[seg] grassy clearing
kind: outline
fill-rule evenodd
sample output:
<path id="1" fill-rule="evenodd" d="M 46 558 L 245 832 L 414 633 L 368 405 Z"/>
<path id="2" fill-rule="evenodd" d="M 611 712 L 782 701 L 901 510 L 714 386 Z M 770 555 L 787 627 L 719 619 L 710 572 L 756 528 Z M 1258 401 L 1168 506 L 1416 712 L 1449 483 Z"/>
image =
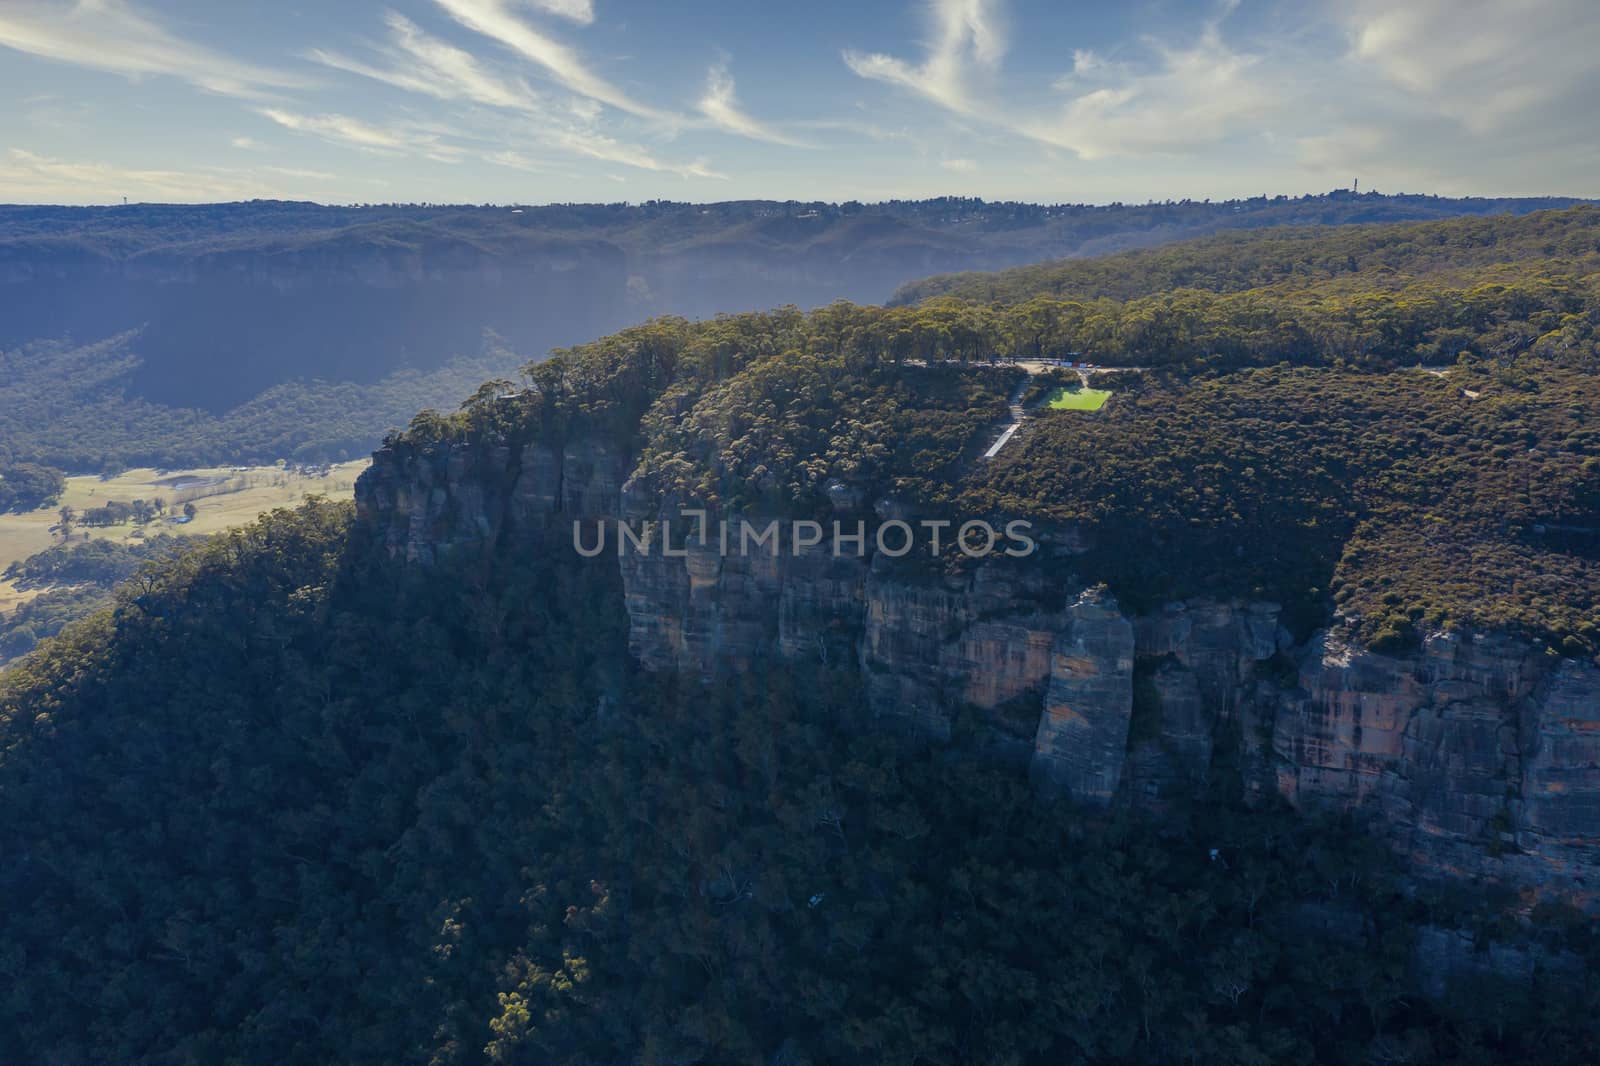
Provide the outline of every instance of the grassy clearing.
<path id="1" fill-rule="evenodd" d="M 1112 394 L 1108 391 L 1079 386 L 1069 386 L 1058 389 L 1047 398 L 1046 405 L 1050 410 L 1098 411 Z"/>
<path id="2" fill-rule="evenodd" d="M 349 497 L 356 479 L 371 461 L 366 458 L 333 466 L 326 477 L 309 476 L 271 466 L 242 468 L 223 467 L 161 472 L 150 468 L 133 469 L 107 481 L 92 475 L 69 477 L 62 500 L 49 509 L 27 513 L 0 515 L 0 570 L 59 541 L 53 530 L 61 506 L 70 506 L 79 512 L 105 505 L 108 501 L 165 498 L 171 511 L 181 514 L 184 501 L 194 502 L 197 514 L 192 522 L 180 524 L 158 519 L 143 529 L 202 536 L 237 527 L 276 507 L 296 505 L 308 494 Z M 131 523 L 119 526 L 75 528 L 74 540 L 84 537 L 128 541 L 139 527 Z M 21 593 L 0 581 L 0 613 L 11 609 L 30 596 Z"/>
<path id="3" fill-rule="evenodd" d="M 17 590 L 11 582 L 5 581 L 0 581 L 0 616 L 4 616 L 45 591 L 41 589 Z"/>

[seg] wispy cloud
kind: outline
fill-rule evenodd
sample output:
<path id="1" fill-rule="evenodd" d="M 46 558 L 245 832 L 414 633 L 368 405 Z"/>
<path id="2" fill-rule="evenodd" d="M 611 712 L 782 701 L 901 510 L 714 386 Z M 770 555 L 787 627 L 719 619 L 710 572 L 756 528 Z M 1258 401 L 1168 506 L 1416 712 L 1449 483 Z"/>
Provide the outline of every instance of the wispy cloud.
<path id="1" fill-rule="evenodd" d="M 117 202 L 123 199 L 201 202 L 258 197 L 272 194 L 272 189 L 264 182 L 236 174 L 194 173 L 165 169 L 130 168 L 102 162 L 68 161 L 14 148 L 0 159 L 0 199 L 15 201 L 46 201 L 61 197 L 63 190 L 69 190 L 71 202 Z"/>
<path id="2" fill-rule="evenodd" d="M 1554 107 L 1577 108 L 1588 117 L 1600 80 L 1594 57 L 1600 49 L 1600 9 L 1590 0 L 1542 0 L 1536 3 L 1507 3 L 1496 0 L 1413 0 L 1403 5 L 1367 0 L 1357 0 L 1338 9 L 1351 37 L 1351 58 L 1371 66 L 1384 78 L 1435 113 L 1455 118 L 1475 133 L 1487 133 L 1538 110 Z"/>
<path id="3" fill-rule="evenodd" d="M 1279 86 L 1271 85 L 1258 57 L 1237 52 L 1224 43 L 1218 23 L 1212 21 L 1193 44 L 1182 48 L 1151 41 L 1155 63 L 1142 65 L 1111 64 L 1088 52 L 1075 55 L 1073 74 L 1056 84 L 1071 97 L 1057 117 L 1017 121 L 1014 130 L 1048 144 L 1069 149 L 1088 160 L 1120 155 L 1180 154 L 1204 149 L 1240 132 L 1258 130 L 1263 118 L 1281 107 L 1286 97 Z"/>
<path id="4" fill-rule="evenodd" d="M 753 139 L 793 147 L 809 147 L 804 142 L 787 135 L 745 113 L 737 103 L 734 81 L 725 64 L 712 66 L 708 74 L 706 90 L 696 107 L 714 126 L 727 132 Z"/>
<path id="5" fill-rule="evenodd" d="M 591 24 L 595 17 L 591 0 L 525 0 L 532 6 L 583 25 Z"/>
<path id="6" fill-rule="evenodd" d="M 598 161 L 614 163 L 648 171 L 673 174 L 688 178 L 726 179 L 727 175 L 713 169 L 705 158 L 682 162 L 660 159 L 645 147 L 613 138 L 591 127 L 569 124 L 560 126 L 541 125 L 525 127 L 527 135 L 518 141 Z M 482 156 L 489 162 L 516 169 L 543 172 L 549 168 L 543 163 L 514 150 L 498 150 Z"/>
<path id="7" fill-rule="evenodd" d="M 859 76 L 906 87 L 954 112 L 971 116 L 980 110 L 972 96 L 970 73 L 973 66 L 991 70 L 997 67 L 1007 48 L 998 5 L 994 0 L 929 0 L 927 7 L 932 32 L 923 63 L 915 65 L 883 53 L 844 52 L 845 63 Z"/>
<path id="8" fill-rule="evenodd" d="M 535 173 L 548 173 L 552 168 L 543 161 L 533 159 L 520 152 L 508 150 L 499 150 L 487 153 L 482 157 L 485 161 L 498 166 Z"/>
<path id="9" fill-rule="evenodd" d="M 799 129 L 838 132 L 879 142 L 896 142 L 921 143 L 920 131 L 908 126 L 891 129 L 869 121 L 846 118 L 842 119 L 803 119 L 794 121 L 790 124 Z"/>
<path id="10" fill-rule="evenodd" d="M 1322 85 L 1338 85 L 1318 102 L 1325 119 L 1320 130 L 1298 109 L 1280 123 L 1302 169 L 1315 174 L 1361 175 L 1389 187 L 1425 188 L 1445 193 L 1544 192 L 1563 188 L 1592 196 L 1599 157 L 1593 101 L 1600 93 L 1600 69 L 1592 60 L 1600 48 L 1600 7 L 1587 0 L 1547 0 L 1518 4 L 1487 3 L 1482 0 L 1413 0 L 1402 6 L 1357 0 L 1328 9 L 1343 35 L 1344 50 L 1328 57 Z"/>
<path id="11" fill-rule="evenodd" d="M 557 175 L 568 178 L 578 177 L 580 173 L 569 165 L 543 158 L 536 158 L 519 151 L 509 150 L 498 150 L 482 155 L 483 160 L 494 165 L 535 174 L 548 175 Z M 662 163 L 653 168 L 666 173 L 675 173 L 688 177 L 704 177 L 720 179 L 726 177 L 700 165 L 680 166 L 669 163 Z M 611 180 L 625 183 L 628 179 L 620 175 L 608 173 L 604 176 Z M 626 152 L 630 156 L 624 161 L 630 166 L 638 166 L 638 158 Z M 604 154 L 574 153 L 586 155 L 590 158 L 605 159 Z"/>
<path id="12" fill-rule="evenodd" d="M 494 40 L 541 67 L 551 79 L 569 91 L 635 116 L 673 122 L 679 119 L 669 112 L 641 102 L 589 69 L 578 53 L 566 45 L 537 30 L 511 12 L 505 0 L 434 0 L 437 4 L 462 26 Z M 550 10 L 552 4 L 541 4 Z"/>
<path id="13" fill-rule="evenodd" d="M 978 167 L 976 161 L 969 158 L 951 158 L 941 161 L 940 166 L 946 170 L 957 173 L 972 173 L 977 171 Z"/>
<path id="14" fill-rule="evenodd" d="M 412 124 L 379 126 L 342 114 L 303 114 L 276 108 L 259 108 L 259 114 L 294 132 L 312 134 L 330 141 L 370 151 L 417 154 L 438 162 L 457 163 L 464 153 L 462 147 L 444 142 L 437 132 Z"/>
<path id="15" fill-rule="evenodd" d="M 279 90 L 303 87 L 303 80 L 289 73 L 252 65 L 173 35 L 124 0 L 6 0 L 0 7 L 0 45 L 41 57 L 131 77 L 170 76 L 182 79 L 207 91 L 230 96 L 263 99 Z"/>
<path id="16" fill-rule="evenodd" d="M 67 100 L 52 92 L 26 97 L 14 103 L 14 113 L 19 115 L 30 125 L 51 130 L 58 133 L 65 130 L 87 132 L 92 128 L 97 109 L 92 102 L 84 100 Z"/>
<path id="17" fill-rule="evenodd" d="M 286 178 L 291 189 L 309 191 L 325 190 L 350 178 L 314 169 L 272 166 L 252 168 L 209 166 L 190 171 L 176 169 L 131 167 L 100 161 L 68 160 L 13 148 L 0 157 L 0 200 L 39 201 L 55 199 L 76 203 L 118 203 L 124 196 L 134 201 L 203 202 L 256 198 L 284 194 Z M 375 179 L 361 179 L 363 184 L 384 184 Z M 267 180 L 266 174 L 281 180 Z"/>
<path id="18" fill-rule="evenodd" d="M 387 83 L 396 87 L 446 100 L 465 100 L 492 106 L 529 110 L 542 106 L 538 95 L 522 81 L 498 78 L 487 71 L 472 54 L 423 31 L 402 15 L 391 11 L 385 18 L 394 38 L 394 46 L 380 50 L 389 65 L 379 67 L 321 49 L 310 50 L 308 57 L 329 67 Z"/>
<path id="19" fill-rule="evenodd" d="M 1354 169 L 1421 186 L 1463 191 L 1490 174 L 1499 188 L 1526 187 L 1508 153 L 1546 160 L 1572 179 L 1597 156 L 1592 100 L 1600 95 L 1600 8 L 1590 0 L 1406 0 L 1355 0 L 1279 8 L 1276 20 L 1254 21 L 1252 34 L 1223 31 L 1239 0 L 1220 0 L 1197 30 L 1075 48 L 1070 72 L 1056 81 L 1050 99 L 1000 69 L 1006 48 L 1004 0 L 920 0 L 930 28 L 919 58 L 846 51 L 844 62 L 857 76 L 905 89 L 968 124 L 980 123 L 1090 161 L 1168 156 L 1210 161 L 1214 176 L 1230 172 L 1244 152 L 1307 172 L 1348 174 Z"/>
<path id="20" fill-rule="evenodd" d="M 923 62 L 915 65 L 888 55 L 845 52 L 845 63 L 859 76 L 908 88 L 960 117 L 979 120 L 1049 146 L 1069 149 L 1083 159 L 1184 152 L 1210 145 L 1244 127 L 1277 104 L 1257 76 L 1257 58 L 1237 53 L 1223 42 L 1219 22 L 1234 5 L 1226 2 L 1219 16 L 1206 24 L 1196 42 L 1183 48 L 1148 39 L 1144 44 L 1154 63 L 1109 63 L 1091 50 L 1076 50 L 1071 74 L 1057 81 L 1055 88 L 1069 97 L 1061 107 L 1022 109 L 996 101 L 978 91 L 977 84 L 994 80 L 1007 47 L 1000 0 L 930 0 L 928 9 L 934 30 Z"/>
<path id="21" fill-rule="evenodd" d="M 660 173 L 667 173 L 685 177 L 725 180 L 727 175 L 712 169 L 708 161 L 701 159 L 683 163 L 658 159 L 644 148 L 594 133 L 559 132 L 542 140 L 544 144 L 582 157 Z M 542 162 L 513 151 L 497 151 L 484 155 L 485 160 L 500 166 L 537 173 L 547 173 L 551 168 Z"/>
<path id="22" fill-rule="evenodd" d="M 328 172 L 305 168 L 292 167 L 268 166 L 261 169 L 267 172 L 288 177 L 325 183 L 339 180 L 339 176 Z"/>
<path id="23" fill-rule="evenodd" d="M 514 127 L 498 121 L 489 133 L 481 115 L 463 114 L 448 143 L 467 139 L 504 143 L 508 138 L 580 156 L 652 171 L 698 177 L 721 177 L 703 159 L 685 163 L 663 160 L 644 147 L 604 134 L 597 128 L 604 107 L 588 96 L 563 96 L 556 99 L 534 91 L 525 82 L 496 74 L 474 55 L 425 32 L 403 16 L 392 13 L 386 18 L 394 43 L 378 48 L 383 62 L 379 65 L 318 49 L 308 55 L 327 66 L 441 100 L 483 105 L 516 113 L 522 118 Z M 424 150 L 425 154 L 449 150 L 452 159 L 467 151 L 458 147 L 446 148 L 438 135 L 421 138 L 410 128 L 373 127 L 342 116 L 308 116 L 265 113 L 276 122 L 359 147 L 386 150 Z M 539 169 L 521 152 L 500 148 L 480 156 L 490 163 L 525 170 Z"/>

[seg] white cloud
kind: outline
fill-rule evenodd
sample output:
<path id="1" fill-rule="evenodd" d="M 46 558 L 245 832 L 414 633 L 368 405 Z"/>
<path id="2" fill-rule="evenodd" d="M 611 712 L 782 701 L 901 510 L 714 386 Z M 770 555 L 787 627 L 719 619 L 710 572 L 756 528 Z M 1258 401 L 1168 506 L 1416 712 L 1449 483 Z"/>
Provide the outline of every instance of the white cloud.
<path id="1" fill-rule="evenodd" d="M 683 178 L 706 178 L 725 179 L 726 175 L 714 170 L 701 158 L 685 163 L 659 159 L 650 149 L 613 138 L 589 126 L 575 125 L 543 125 L 528 121 L 501 132 L 508 140 L 520 144 L 535 144 L 569 154 L 665 174 L 677 174 Z M 547 163 L 512 149 L 495 149 L 482 155 L 486 163 L 545 174 L 551 169 Z"/>
<path id="2" fill-rule="evenodd" d="M 542 162 L 532 159 L 521 153 L 508 150 L 501 150 L 488 153 L 482 157 L 485 161 L 496 165 L 514 169 L 538 173 L 547 173 L 550 168 Z"/>
<path id="3" fill-rule="evenodd" d="M 1343 36 L 1326 58 L 1318 95 L 1306 92 L 1280 124 L 1303 170 L 1346 182 L 1360 175 L 1363 187 L 1426 189 L 1446 194 L 1569 193 L 1592 195 L 1600 156 L 1592 101 L 1600 94 L 1600 70 L 1591 59 L 1600 48 L 1600 8 L 1588 0 L 1537 0 L 1500 4 L 1471 0 L 1413 0 L 1402 6 L 1355 0 L 1326 9 Z"/>
<path id="4" fill-rule="evenodd" d="M 879 142 L 895 142 L 921 144 L 920 132 L 908 126 L 895 129 L 887 128 L 872 122 L 855 119 L 802 119 L 791 123 L 796 127 L 809 130 L 834 131 Z"/>
<path id="5" fill-rule="evenodd" d="M 634 168 L 689 177 L 725 179 L 726 175 L 713 171 L 704 159 L 685 164 L 658 160 L 642 148 L 617 141 L 599 134 L 559 133 L 544 140 L 573 154 L 600 161 L 618 163 Z M 482 157 L 485 161 L 499 166 L 536 173 L 548 173 L 552 168 L 542 161 L 533 159 L 517 151 L 501 150 L 488 153 Z"/>
<path id="6" fill-rule="evenodd" d="M 321 49 L 313 49 L 307 56 L 330 67 L 445 100 L 466 100 L 493 106 L 530 110 L 542 106 L 539 97 L 524 82 L 501 80 L 487 72 L 471 54 L 424 32 L 402 15 L 390 11 L 386 19 L 395 41 L 395 48 L 383 50 L 389 66 L 380 68 Z"/>
<path id="7" fill-rule="evenodd" d="M 678 121 L 677 116 L 636 100 L 623 90 L 591 71 L 576 52 L 517 18 L 508 8 L 505 0 L 435 0 L 449 15 L 466 28 L 493 39 L 543 68 L 552 79 L 570 91 L 636 116 L 671 122 Z"/>
<path id="8" fill-rule="evenodd" d="M 304 168 L 290 167 L 269 166 L 261 168 L 265 171 L 287 177 L 302 179 L 319 182 L 331 182 L 339 180 L 339 176 L 328 172 Z"/>
<path id="9" fill-rule="evenodd" d="M 725 65 L 716 65 L 709 69 L 706 91 L 696 107 L 715 126 L 727 132 L 753 139 L 793 147 L 806 147 L 805 143 L 788 136 L 741 111 L 736 98 L 734 82 Z"/>
<path id="10" fill-rule="evenodd" d="M 941 161 L 940 165 L 943 169 L 958 173 L 973 173 L 978 169 L 976 161 L 968 158 L 952 158 Z"/>
<path id="11" fill-rule="evenodd" d="M 254 139 L 247 136 L 235 136 L 230 139 L 231 146 L 237 149 L 251 151 L 262 150 L 266 147 Z"/>
<path id="12" fill-rule="evenodd" d="M 259 113 L 282 126 L 294 131 L 314 133 L 330 139 L 366 148 L 396 150 L 408 147 L 408 141 L 403 136 L 343 115 L 303 115 L 272 108 L 262 108 Z"/>
<path id="13" fill-rule="evenodd" d="M 381 50 L 387 65 L 377 66 L 318 49 L 309 56 L 334 68 L 439 99 L 485 105 L 518 113 L 524 120 L 513 128 L 498 120 L 488 132 L 468 114 L 451 130 L 420 131 L 410 127 L 373 127 L 339 115 L 307 116 L 279 113 L 266 115 L 281 124 L 346 143 L 378 150 L 424 150 L 424 154 L 446 152 L 452 162 L 465 150 L 441 143 L 441 138 L 504 142 L 509 137 L 577 155 L 652 171 L 700 177 L 721 177 L 702 160 L 686 163 L 663 161 L 646 148 L 605 135 L 595 128 L 604 108 L 586 95 L 553 100 L 535 92 L 521 81 L 497 77 L 471 54 L 424 32 L 405 17 L 392 13 L 386 18 L 394 38 L 394 47 Z M 481 156 L 488 162 L 517 169 L 534 169 L 525 155 L 511 150 L 496 150 Z"/>
<path id="14" fill-rule="evenodd" d="M 1285 93 L 1271 82 L 1259 57 L 1241 54 L 1226 45 L 1216 24 L 1207 25 L 1195 45 L 1183 48 L 1152 44 L 1157 62 L 1149 68 L 1112 65 L 1086 53 L 1075 54 L 1073 74 L 1057 82 L 1057 88 L 1073 95 L 1058 116 L 1045 119 L 1025 119 L 1012 125 L 1016 131 L 1092 160 L 1121 155 L 1180 154 L 1205 149 L 1241 132 L 1259 129 L 1263 120 L 1283 105 Z"/>
<path id="15" fill-rule="evenodd" d="M 350 179 L 332 173 L 296 167 L 268 167 L 252 168 L 206 167 L 193 171 L 158 168 L 129 167 L 100 161 L 64 160 L 16 148 L 0 156 L 0 200 L 37 202 L 118 203 L 125 197 L 134 202 L 211 202 L 280 196 L 285 192 L 284 182 L 263 180 L 267 173 L 290 181 L 294 191 L 326 190 L 330 185 Z M 377 179 L 363 179 L 362 184 L 384 184 Z"/>
<path id="16" fill-rule="evenodd" d="M 541 130 L 538 135 L 538 142 L 564 149 L 574 154 L 601 161 L 621 164 L 639 169 L 674 174 L 685 177 L 724 179 L 728 176 L 714 170 L 706 159 L 698 159 L 685 163 L 659 160 L 647 150 L 639 146 L 620 141 L 593 130 L 558 128 Z"/>
<path id="17" fill-rule="evenodd" d="M 1089 76 L 1104 68 L 1105 60 L 1094 51 L 1086 49 L 1076 49 L 1073 54 L 1073 67 L 1070 75 L 1057 83 L 1058 88 L 1068 87 L 1072 78 Z"/>
<path id="18" fill-rule="evenodd" d="M 1349 125 L 1331 132 L 1299 138 L 1296 142 L 1298 162 L 1309 170 L 1343 171 L 1370 164 L 1394 149 L 1395 145 L 1388 131 L 1380 127 L 1365 125 Z"/>
<path id="19" fill-rule="evenodd" d="M 64 190 L 71 190 L 65 195 L 71 202 L 117 203 L 122 199 L 195 202 L 245 199 L 272 195 L 272 188 L 247 176 L 194 173 L 163 169 L 130 168 L 102 162 L 67 161 L 13 148 L 0 161 L 0 199 L 25 202 L 62 201 Z"/>
<path id="20" fill-rule="evenodd" d="M 1577 108 L 1587 118 L 1600 82 L 1593 56 L 1600 50 L 1600 7 L 1591 0 L 1410 0 L 1402 6 L 1376 0 L 1357 0 L 1338 9 L 1350 34 L 1350 55 L 1435 113 L 1454 118 L 1476 133 L 1490 133 L 1545 107 Z"/>
<path id="21" fill-rule="evenodd" d="M 1089 49 L 1074 50 L 1072 72 L 1054 84 L 1071 98 L 1056 112 L 1022 112 L 984 99 L 974 91 L 974 69 L 992 77 L 1006 49 L 998 0 L 931 0 L 935 32 L 924 61 L 916 67 L 889 55 L 845 53 L 846 64 L 859 76 L 908 87 L 955 114 L 988 122 L 1016 134 L 1051 146 L 1070 149 L 1083 159 L 1196 151 L 1250 127 L 1278 105 L 1279 95 L 1262 81 L 1258 58 L 1233 51 L 1222 39 L 1218 22 L 1235 7 L 1230 0 L 1191 47 L 1173 47 L 1157 42 L 1146 42 L 1156 62 L 1143 65 L 1113 64 Z"/>
<path id="22" fill-rule="evenodd" d="M 180 78 L 205 90 L 225 95 L 259 99 L 272 95 L 272 90 L 302 87 L 303 81 L 287 73 L 252 65 L 174 36 L 123 0 L 6 0 L 0 7 L 0 45 L 41 57 L 132 77 L 169 76 Z"/>
<path id="23" fill-rule="evenodd" d="M 915 67 L 903 60 L 881 53 L 864 54 L 848 49 L 844 54 L 845 63 L 859 76 L 906 87 L 955 112 L 971 116 L 979 110 L 971 96 L 968 68 L 973 64 L 990 69 L 996 68 L 1006 49 L 997 0 L 928 0 L 928 14 L 933 28 L 925 60 Z"/>
<path id="24" fill-rule="evenodd" d="M 444 142 L 438 133 L 415 124 L 378 126 L 341 114 L 307 115 L 275 108 L 260 108 L 258 113 L 279 125 L 296 132 L 312 134 L 329 141 L 370 151 L 385 152 L 399 152 L 420 155 L 438 162 L 453 163 L 459 161 L 465 151 L 458 146 Z"/>
<path id="25" fill-rule="evenodd" d="M 591 24 L 594 20 L 594 13 L 591 0 L 524 0 L 528 5 L 583 25 Z"/>

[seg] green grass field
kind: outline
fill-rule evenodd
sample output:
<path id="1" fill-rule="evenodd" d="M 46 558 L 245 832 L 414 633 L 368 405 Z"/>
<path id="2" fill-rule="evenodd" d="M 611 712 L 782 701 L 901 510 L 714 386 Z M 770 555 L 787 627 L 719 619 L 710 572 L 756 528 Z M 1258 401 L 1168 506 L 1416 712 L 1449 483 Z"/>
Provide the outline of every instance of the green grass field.
<path id="1" fill-rule="evenodd" d="M 1047 401 L 1048 408 L 1054 410 L 1096 411 L 1100 409 L 1112 394 L 1108 391 L 1082 387 L 1064 387 L 1051 394 Z"/>

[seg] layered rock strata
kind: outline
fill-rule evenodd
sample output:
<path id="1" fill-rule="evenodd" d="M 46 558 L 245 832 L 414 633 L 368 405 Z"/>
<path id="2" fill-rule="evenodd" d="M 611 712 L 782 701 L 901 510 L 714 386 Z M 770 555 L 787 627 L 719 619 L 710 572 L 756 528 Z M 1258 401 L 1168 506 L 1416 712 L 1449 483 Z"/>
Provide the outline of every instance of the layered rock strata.
<path id="1" fill-rule="evenodd" d="M 748 669 L 764 659 L 823 663 L 859 673 L 866 696 L 885 725 L 946 739 L 962 714 L 975 714 L 999 745 L 1024 757 L 1041 794 L 1089 803 L 1168 804 L 1225 773 L 1258 799 L 1280 796 L 1297 807 L 1360 810 L 1417 868 L 1447 876 L 1497 881 L 1535 897 L 1549 893 L 1592 907 L 1600 852 L 1600 667 L 1563 659 L 1503 633 L 1437 633 L 1410 655 L 1381 655 L 1322 631 L 1297 646 L 1270 603 L 1198 599 L 1131 616 L 1102 590 L 1082 587 L 1072 560 L 1081 543 L 1058 532 L 1056 556 L 1023 561 L 991 558 L 950 576 L 868 552 L 836 555 L 828 544 L 733 553 L 690 538 L 618 554 L 633 653 L 647 667 L 709 675 Z M 624 485 L 629 458 L 590 440 L 562 446 L 397 448 L 382 452 L 356 492 L 362 523 L 395 556 L 428 564 L 446 555 L 539 536 L 569 547 L 569 525 L 673 513 L 687 530 L 682 508 L 665 508 Z"/>

